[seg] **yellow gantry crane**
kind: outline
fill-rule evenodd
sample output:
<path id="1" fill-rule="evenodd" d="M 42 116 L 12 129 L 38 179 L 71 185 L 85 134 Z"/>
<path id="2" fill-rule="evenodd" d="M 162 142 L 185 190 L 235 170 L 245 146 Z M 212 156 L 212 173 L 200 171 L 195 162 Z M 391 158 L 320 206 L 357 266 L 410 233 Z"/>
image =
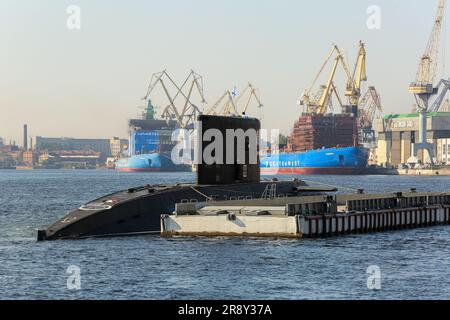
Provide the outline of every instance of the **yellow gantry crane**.
<path id="1" fill-rule="evenodd" d="M 438 56 L 440 44 L 440 39 L 446 4 L 446 0 L 439 0 L 438 8 L 434 24 L 425 52 L 421 58 L 415 81 L 409 86 L 409 92 L 414 94 L 418 108 L 420 118 L 419 135 L 419 143 L 415 143 L 413 149 L 413 153 L 416 157 L 419 150 L 427 150 L 430 162 L 433 163 L 434 153 L 434 145 L 427 143 L 427 113 L 429 110 L 429 101 L 432 96 L 437 94 L 438 90 L 434 86 L 435 79 L 437 74 L 438 60 Z"/>
<path id="2" fill-rule="evenodd" d="M 305 90 L 300 99 L 299 105 L 305 106 L 307 113 L 316 114 L 323 114 L 327 113 L 331 105 L 331 99 L 333 92 L 341 102 L 339 95 L 333 82 L 338 65 L 346 66 L 343 55 L 337 45 L 333 44 L 332 48 L 322 65 L 319 71 L 310 86 Z M 317 93 L 313 93 L 316 84 L 329 62 L 335 54 L 334 63 L 331 72 L 328 77 L 326 85 L 322 85 Z"/>
<path id="3" fill-rule="evenodd" d="M 333 46 L 312 83 L 304 92 L 300 99 L 299 104 L 306 107 L 306 112 L 313 114 L 326 114 L 332 107 L 331 99 L 334 93 L 341 107 L 344 108 L 344 112 L 351 112 L 343 104 L 337 89 L 334 83 L 334 79 L 339 65 L 341 65 L 345 73 L 346 83 L 345 95 L 348 99 L 349 106 L 358 108 L 359 102 L 361 95 L 361 88 L 362 82 L 367 80 L 366 69 L 366 53 L 364 44 L 360 41 L 358 56 L 353 73 L 351 73 L 343 54 L 337 45 L 333 44 Z M 319 90 L 314 94 L 313 90 L 316 85 L 318 80 L 333 56 L 334 56 L 334 62 L 330 73 L 328 76 L 326 84 L 319 87 Z"/>
<path id="4" fill-rule="evenodd" d="M 359 50 L 357 59 L 352 76 L 347 78 L 348 80 L 345 95 L 348 97 L 350 105 L 358 107 L 361 94 L 361 88 L 362 82 L 367 81 L 366 66 L 366 52 L 364 44 L 361 40 L 359 43 Z M 348 77 L 348 71 L 347 74 Z"/>

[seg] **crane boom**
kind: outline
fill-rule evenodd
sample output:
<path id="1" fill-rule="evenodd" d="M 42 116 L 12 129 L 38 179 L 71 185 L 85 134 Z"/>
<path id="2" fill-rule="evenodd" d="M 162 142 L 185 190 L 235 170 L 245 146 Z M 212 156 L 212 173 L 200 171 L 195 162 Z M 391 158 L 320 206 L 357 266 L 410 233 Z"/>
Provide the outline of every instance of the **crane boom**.
<path id="1" fill-rule="evenodd" d="M 239 113 L 236 106 L 233 96 L 230 91 L 227 91 L 228 97 L 229 98 L 223 109 L 222 114 L 226 116 L 235 115 L 236 115 Z"/>
<path id="2" fill-rule="evenodd" d="M 347 63 L 344 58 L 344 55 L 338 47 L 336 47 L 336 50 L 338 54 L 339 59 L 340 57 L 340 62 L 344 70 L 345 74 L 348 79 L 352 77 L 351 76 L 350 70 Z"/>
<path id="3" fill-rule="evenodd" d="M 169 102 L 163 110 L 161 116 L 167 119 L 175 119 L 180 127 L 181 128 L 185 128 L 191 124 L 196 115 L 201 113 L 199 109 L 192 101 L 192 95 L 194 88 L 196 88 L 201 98 L 201 103 L 205 103 L 203 87 L 203 78 L 192 70 L 181 85 L 181 86 L 176 83 L 168 73 L 165 70 L 161 72 L 153 74 L 145 96 L 144 96 L 143 100 L 147 100 L 158 85 L 159 84 L 162 88 Z M 176 102 L 179 97 L 184 99 L 183 107 L 177 108 Z M 189 82 L 192 81 L 187 94 L 184 91 Z M 170 92 L 175 88 L 176 92 L 173 96 Z M 172 90 L 169 90 L 168 85 L 171 85 Z"/>
<path id="4" fill-rule="evenodd" d="M 330 90 L 332 89 L 332 85 L 333 81 L 341 56 L 339 54 L 335 59 L 331 74 L 330 74 L 326 84 L 325 89 L 322 94 L 322 96 L 319 101 L 318 106 L 317 112 L 318 114 L 322 114 L 326 113 L 326 108 L 328 100 L 330 96 Z"/>
<path id="5" fill-rule="evenodd" d="M 337 88 L 335 86 L 333 82 L 332 85 L 332 90 L 334 93 L 338 101 L 341 108 L 343 107 L 343 104 L 338 92 Z"/>
<path id="6" fill-rule="evenodd" d="M 354 70 L 352 75 L 348 77 L 348 81 L 345 95 L 349 98 L 350 104 L 358 106 L 361 95 L 361 85 L 363 81 L 367 81 L 366 66 L 366 52 L 365 48 L 364 43 L 360 41 L 359 46 L 358 58 L 355 64 Z"/>
<path id="7" fill-rule="evenodd" d="M 206 112 L 207 115 L 214 115 L 216 114 L 216 110 L 217 108 L 226 97 L 228 96 L 229 92 L 230 91 L 226 91 L 213 106 L 209 108 Z"/>
<path id="8" fill-rule="evenodd" d="M 326 66 L 336 50 L 338 50 L 337 46 L 334 43 L 332 47 L 332 48 L 327 56 L 320 69 L 313 81 L 307 90 L 305 91 L 304 96 L 309 96 L 309 95 L 323 71 Z"/>
<path id="9" fill-rule="evenodd" d="M 257 93 L 257 89 L 250 83 L 249 82 L 247 88 L 251 89 L 250 90 L 250 94 L 247 100 L 247 102 L 245 106 L 242 111 L 242 114 L 245 115 L 250 105 L 251 99 L 253 96 L 258 104 L 257 108 L 262 108 L 263 106 L 262 102 L 261 102 L 260 98 Z"/>
<path id="10" fill-rule="evenodd" d="M 378 93 L 375 87 L 371 86 L 368 89 L 368 90 L 361 100 L 360 105 L 361 109 L 360 110 L 360 122 L 363 127 L 372 127 L 373 122 L 377 113 L 382 114 L 383 112 L 380 95 Z"/>
<path id="11" fill-rule="evenodd" d="M 258 104 L 257 108 L 263 107 L 263 104 L 262 104 L 256 88 L 249 82 L 244 90 L 236 97 L 228 90 L 223 94 L 215 104 L 206 111 L 206 114 L 210 114 L 227 116 L 234 115 L 245 115 L 250 106 L 250 103 L 253 96 Z M 245 104 L 242 108 L 240 102 L 247 94 L 249 94 L 245 100 Z M 223 105 L 219 112 L 217 110 L 220 105 Z"/>
<path id="12" fill-rule="evenodd" d="M 446 0 L 439 0 L 439 3 L 435 21 L 425 52 L 421 58 L 415 81 L 410 85 L 409 92 L 419 95 L 422 94 L 432 95 L 435 91 L 433 85 L 437 73 L 438 57 L 442 24 L 444 18 L 445 12 Z"/>
<path id="13" fill-rule="evenodd" d="M 165 84 L 161 78 L 159 78 L 159 81 L 170 103 L 169 106 L 166 107 L 163 112 L 163 115 L 167 115 L 169 112 L 169 108 L 175 114 L 176 118 L 179 123 L 182 123 L 182 118 L 179 113 L 175 105 L 174 100 L 171 96 Z"/>

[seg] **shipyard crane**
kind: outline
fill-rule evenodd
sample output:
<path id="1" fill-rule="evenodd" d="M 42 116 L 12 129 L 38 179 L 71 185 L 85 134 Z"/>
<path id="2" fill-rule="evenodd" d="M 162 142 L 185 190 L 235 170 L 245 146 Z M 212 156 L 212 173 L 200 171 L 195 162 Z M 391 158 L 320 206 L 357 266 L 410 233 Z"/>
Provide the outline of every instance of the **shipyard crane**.
<path id="1" fill-rule="evenodd" d="M 324 106 L 326 111 L 325 113 L 329 111 L 333 111 L 334 106 L 333 105 L 332 99 L 333 95 L 335 96 L 338 101 L 340 107 L 343 108 L 343 104 L 338 91 L 336 87 L 332 81 L 331 88 L 331 90 L 329 90 L 328 97 L 326 100 L 327 101 L 325 106 Z M 326 89 L 326 85 L 321 85 L 319 89 L 313 99 L 316 105 L 323 95 Z"/>
<path id="2" fill-rule="evenodd" d="M 307 113 L 318 114 L 325 114 L 331 109 L 332 105 L 331 100 L 334 93 L 343 111 L 347 113 L 357 113 L 359 102 L 361 95 L 361 88 L 362 82 L 367 80 L 366 69 L 366 52 L 364 44 L 360 41 L 358 55 L 353 72 L 351 72 L 342 52 L 337 45 L 333 46 L 312 83 L 304 92 L 300 100 L 299 104 L 305 106 Z M 345 95 L 348 99 L 350 109 L 343 104 L 339 94 L 334 83 L 334 78 L 339 64 L 341 65 L 346 77 L 346 82 Z M 320 86 L 319 90 L 316 94 L 312 93 L 316 83 L 333 56 L 335 56 L 334 63 L 325 85 Z"/>
<path id="3" fill-rule="evenodd" d="M 381 99 L 379 94 L 374 86 L 370 86 L 367 92 L 362 97 L 359 103 L 359 124 L 361 133 L 360 136 L 362 139 L 362 143 L 373 143 L 375 140 L 375 132 L 373 128 L 373 123 L 377 115 L 383 114 L 383 109 L 381 103 Z"/>
<path id="4" fill-rule="evenodd" d="M 227 90 L 217 101 L 216 103 L 209 108 L 208 109 L 205 113 L 205 114 L 210 115 L 223 115 L 225 114 L 225 110 L 228 110 L 233 109 L 236 114 L 238 113 L 233 96 L 230 90 Z M 222 105 L 223 101 L 224 103 L 222 109 L 218 110 L 219 106 Z"/>
<path id="5" fill-rule="evenodd" d="M 333 81 L 339 61 L 343 61 L 341 55 L 339 54 L 336 58 L 333 66 L 332 71 L 328 78 L 328 80 L 324 88 L 323 89 L 322 94 L 320 98 L 314 111 L 316 113 L 321 114 L 325 114 L 327 111 L 327 107 L 329 102 L 331 102 L 331 93 L 334 92 L 338 93 L 337 92 L 334 85 Z"/>
<path id="6" fill-rule="evenodd" d="M 359 43 L 359 48 L 358 55 L 352 75 L 347 80 L 347 84 L 346 89 L 345 96 L 348 97 L 350 106 L 355 108 L 357 112 L 359 104 L 361 95 L 361 86 L 363 81 L 367 81 L 366 66 L 366 52 L 364 43 L 361 40 Z M 346 71 L 347 75 L 348 77 L 348 71 Z"/>
<path id="7" fill-rule="evenodd" d="M 241 111 L 242 116 L 243 115 L 247 115 L 246 114 L 249 108 L 252 98 L 254 98 L 257 104 L 257 108 L 259 108 L 259 109 L 263 107 L 263 105 L 260 99 L 257 89 L 249 82 L 246 87 L 242 92 L 236 99 L 236 105 L 240 106 L 239 105 L 240 100 L 249 92 L 250 92 L 247 99 L 245 104 Z"/>
<path id="8" fill-rule="evenodd" d="M 231 116 L 234 115 L 246 115 L 248 111 L 251 104 L 252 98 L 257 104 L 256 108 L 262 108 L 263 106 L 257 89 L 249 82 L 242 92 L 237 96 L 228 90 L 218 99 L 216 103 L 209 108 L 205 113 L 211 115 Z M 244 105 L 241 104 L 241 100 L 244 100 Z M 246 97 L 246 99 L 242 98 Z"/>
<path id="9" fill-rule="evenodd" d="M 429 101 L 431 97 L 437 93 L 437 88 L 434 87 L 434 83 L 437 73 L 439 48 L 442 25 L 445 13 L 446 0 L 439 0 L 438 8 L 434 24 L 425 52 L 421 58 L 415 81 L 409 86 L 409 92 L 414 94 L 419 111 L 420 120 L 419 135 L 419 143 L 415 143 L 413 149 L 414 156 L 416 156 L 419 150 L 427 150 L 431 163 L 433 163 L 434 152 L 434 148 L 432 144 L 427 143 L 427 113 L 429 110 Z"/>
<path id="10" fill-rule="evenodd" d="M 315 113 L 319 107 L 318 105 L 320 100 L 326 89 L 326 86 L 322 85 L 317 93 L 315 95 L 312 91 L 324 69 L 332 57 L 336 50 L 337 46 L 333 44 L 333 46 L 322 65 L 319 71 L 313 80 L 311 84 L 303 93 L 300 99 L 298 104 L 305 107 L 307 113 Z M 312 94 L 315 96 L 311 99 Z M 328 105 L 325 106 L 328 107 Z"/>
<path id="11" fill-rule="evenodd" d="M 191 70 L 191 71 L 181 86 L 177 84 L 169 74 L 165 70 L 161 72 L 153 74 L 146 94 L 142 99 L 147 101 L 154 90 L 159 84 L 162 88 L 169 102 L 167 106 L 162 109 L 161 117 L 167 120 L 173 120 L 177 121 L 179 127 L 184 129 L 190 126 L 196 119 L 197 115 L 201 114 L 200 108 L 192 102 L 192 94 L 195 87 L 200 96 L 202 104 L 206 103 L 204 96 L 203 83 L 203 77 Z M 182 107 L 177 107 L 176 101 L 180 97 L 185 98 Z M 176 92 L 175 94 L 171 94 L 168 87 L 168 83 Z M 190 84 L 189 89 L 185 93 L 187 85 Z"/>
<path id="12" fill-rule="evenodd" d="M 342 102 L 334 84 L 334 78 L 339 64 L 342 66 L 348 78 L 350 78 L 351 74 L 345 61 L 344 56 L 337 45 L 333 44 L 332 48 L 310 86 L 305 90 L 300 99 L 299 104 L 306 107 L 306 112 L 314 114 L 326 114 L 329 110 L 333 93 L 335 94 L 342 107 Z M 325 85 L 320 86 L 319 91 L 314 94 L 313 90 L 319 78 L 334 55 L 335 55 L 334 62 L 332 68 Z"/>

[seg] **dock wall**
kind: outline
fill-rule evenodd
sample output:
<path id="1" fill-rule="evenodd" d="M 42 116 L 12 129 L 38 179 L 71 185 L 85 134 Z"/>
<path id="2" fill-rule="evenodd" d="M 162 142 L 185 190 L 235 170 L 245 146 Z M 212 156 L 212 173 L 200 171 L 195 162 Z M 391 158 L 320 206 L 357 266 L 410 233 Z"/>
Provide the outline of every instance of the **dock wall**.
<path id="1" fill-rule="evenodd" d="M 437 206 L 436 207 L 420 208 L 410 208 L 395 210 L 386 210 L 338 214 L 332 215 L 310 216 L 298 216 L 299 231 L 303 237 L 309 238 L 340 235 L 347 234 L 381 232 L 395 230 L 418 228 L 446 224 L 450 224 L 450 206 L 441 207 Z"/>
<path id="2" fill-rule="evenodd" d="M 450 168 L 439 168 L 437 169 L 397 169 L 398 174 L 401 175 L 425 176 L 450 176 Z"/>

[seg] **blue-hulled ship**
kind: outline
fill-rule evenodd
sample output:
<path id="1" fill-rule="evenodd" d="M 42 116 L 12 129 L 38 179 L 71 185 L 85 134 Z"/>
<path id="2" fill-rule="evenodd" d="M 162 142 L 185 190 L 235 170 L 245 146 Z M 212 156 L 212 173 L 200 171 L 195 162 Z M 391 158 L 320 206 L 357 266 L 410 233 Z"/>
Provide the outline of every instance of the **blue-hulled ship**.
<path id="1" fill-rule="evenodd" d="M 185 171 L 190 171 L 190 167 L 187 165 L 175 165 L 170 158 L 170 154 L 166 154 L 160 153 L 155 152 L 155 153 L 139 155 L 135 155 L 131 157 L 119 159 L 116 163 L 116 170 L 123 172 L 162 172 Z"/>
<path id="2" fill-rule="evenodd" d="M 304 152 L 284 153 L 270 155 L 261 159 L 261 173 L 266 175 L 289 174 L 350 174 L 363 174 L 366 170 L 368 162 L 368 150 L 361 147 L 347 147 L 345 148 L 326 148 Z"/>
<path id="3" fill-rule="evenodd" d="M 160 172 L 183 171 L 191 171 L 190 165 L 175 165 L 171 159 L 171 152 L 176 143 L 172 141 L 172 134 L 178 127 L 177 122 L 172 120 L 155 119 L 155 111 L 150 99 L 148 103 L 143 115 L 143 119 L 133 119 L 129 121 L 129 157 L 118 159 L 115 163 L 115 170 L 122 172 Z"/>
<path id="4" fill-rule="evenodd" d="M 303 114 L 295 123 L 291 134 L 288 138 L 288 144 L 283 152 L 274 154 L 269 154 L 261 159 L 261 173 L 265 175 L 290 174 L 349 174 L 363 174 L 367 172 L 367 168 L 369 156 L 369 150 L 358 145 L 358 123 L 355 114 L 331 114 L 325 115 Z"/>

